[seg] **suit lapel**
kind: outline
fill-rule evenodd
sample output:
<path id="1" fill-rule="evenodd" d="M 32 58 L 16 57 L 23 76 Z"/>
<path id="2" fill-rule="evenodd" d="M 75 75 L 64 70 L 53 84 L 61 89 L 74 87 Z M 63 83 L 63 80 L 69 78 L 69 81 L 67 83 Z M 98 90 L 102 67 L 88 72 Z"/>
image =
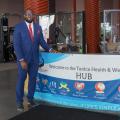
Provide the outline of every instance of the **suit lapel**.
<path id="1" fill-rule="evenodd" d="M 33 23 L 34 29 L 34 43 L 36 39 L 37 30 L 36 25 L 37 24 Z"/>
<path id="2" fill-rule="evenodd" d="M 26 23 L 24 21 L 24 28 L 28 38 L 29 38 L 29 40 L 32 44 L 32 41 L 30 35 L 29 30 Z"/>
<path id="3" fill-rule="evenodd" d="M 34 35 L 34 43 L 37 39 L 36 38 L 38 33 L 36 24 L 34 23 L 33 22 Z M 29 38 L 31 42 L 32 44 L 32 42 L 29 32 L 28 28 L 25 22 L 24 22 L 23 26 L 24 24 L 24 29 L 26 33 L 28 38 Z"/>
<path id="4" fill-rule="evenodd" d="M 24 28 L 28 36 L 31 37 L 29 35 L 29 31 L 27 26 L 25 22 L 24 23 Z"/>

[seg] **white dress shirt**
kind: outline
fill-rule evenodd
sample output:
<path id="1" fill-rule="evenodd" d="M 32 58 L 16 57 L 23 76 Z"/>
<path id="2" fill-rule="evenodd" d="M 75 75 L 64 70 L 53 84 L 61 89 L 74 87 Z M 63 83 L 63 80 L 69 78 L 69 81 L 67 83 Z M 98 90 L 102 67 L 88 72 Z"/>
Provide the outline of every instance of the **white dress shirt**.
<path id="1" fill-rule="evenodd" d="M 29 24 L 31 24 L 33 36 L 34 36 L 34 29 L 33 22 L 31 23 L 29 23 L 25 21 L 25 22 L 27 26 L 29 31 Z"/>

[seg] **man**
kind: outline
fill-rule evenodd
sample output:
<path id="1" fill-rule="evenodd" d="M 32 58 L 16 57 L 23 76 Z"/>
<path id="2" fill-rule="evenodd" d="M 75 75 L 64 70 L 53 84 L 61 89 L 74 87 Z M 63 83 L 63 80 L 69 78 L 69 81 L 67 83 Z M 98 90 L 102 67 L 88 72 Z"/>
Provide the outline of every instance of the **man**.
<path id="1" fill-rule="evenodd" d="M 31 106 L 35 105 L 34 101 L 33 100 L 34 93 L 36 84 L 36 77 L 39 65 L 39 45 L 40 45 L 47 51 L 51 52 L 55 52 L 53 49 L 49 48 L 49 47 L 45 41 L 43 37 L 42 30 L 39 24 L 33 22 L 33 16 L 32 11 L 28 9 L 28 10 L 25 11 L 24 18 L 26 20 L 20 23 L 15 26 L 14 37 L 14 45 L 15 53 L 17 57 L 18 73 L 18 79 L 16 87 L 16 96 L 17 110 L 22 111 L 24 110 L 23 104 L 24 88 L 24 84 L 27 74 L 29 75 L 28 92 L 27 99 L 28 97 L 28 104 Z"/>

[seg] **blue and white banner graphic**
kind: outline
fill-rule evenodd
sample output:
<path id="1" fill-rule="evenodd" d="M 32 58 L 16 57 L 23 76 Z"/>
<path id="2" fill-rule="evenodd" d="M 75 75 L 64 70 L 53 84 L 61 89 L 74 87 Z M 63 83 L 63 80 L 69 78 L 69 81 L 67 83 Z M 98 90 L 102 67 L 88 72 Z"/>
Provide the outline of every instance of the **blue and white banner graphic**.
<path id="1" fill-rule="evenodd" d="M 101 110 L 120 111 L 120 56 L 118 55 L 86 55 L 76 54 L 48 53 L 44 53 L 43 51 L 42 56 L 44 59 L 45 63 L 44 67 L 40 68 L 38 72 L 36 89 L 35 96 L 36 99 L 43 100 L 53 103 L 64 105 L 71 107 L 83 108 Z"/>

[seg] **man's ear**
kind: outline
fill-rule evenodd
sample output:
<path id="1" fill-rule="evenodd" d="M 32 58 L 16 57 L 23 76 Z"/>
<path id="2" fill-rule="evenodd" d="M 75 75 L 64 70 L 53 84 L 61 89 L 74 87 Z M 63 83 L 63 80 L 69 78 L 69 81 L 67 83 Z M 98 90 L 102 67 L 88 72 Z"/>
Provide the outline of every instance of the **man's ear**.
<path id="1" fill-rule="evenodd" d="M 25 14 L 24 16 L 25 20 L 27 17 Z"/>

